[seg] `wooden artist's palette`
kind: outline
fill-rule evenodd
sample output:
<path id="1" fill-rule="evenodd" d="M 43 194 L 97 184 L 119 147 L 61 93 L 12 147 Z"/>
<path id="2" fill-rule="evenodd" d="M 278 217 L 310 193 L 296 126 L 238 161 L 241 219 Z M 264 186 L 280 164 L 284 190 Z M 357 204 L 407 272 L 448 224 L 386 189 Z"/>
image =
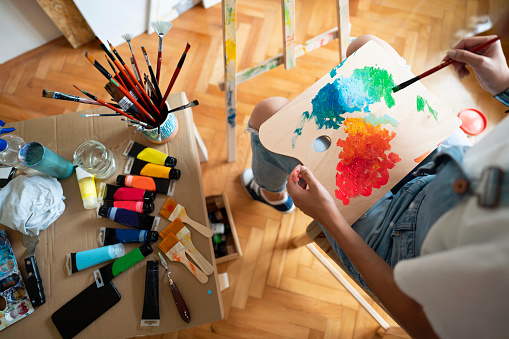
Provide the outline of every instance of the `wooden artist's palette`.
<path id="1" fill-rule="evenodd" d="M 318 180 L 323 184 L 334 199 L 338 208 L 349 223 L 353 223 L 453 132 L 462 123 L 456 116 L 419 82 L 396 93 L 392 93 L 392 87 L 415 76 L 375 42 L 369 42 L 287 105 L 260 127 L 260 140 L 265 147 L 273 152 L 296 158 L 313 171 Z M 331 143 L 325 151 L 316 147 L 316 139 Z"/>

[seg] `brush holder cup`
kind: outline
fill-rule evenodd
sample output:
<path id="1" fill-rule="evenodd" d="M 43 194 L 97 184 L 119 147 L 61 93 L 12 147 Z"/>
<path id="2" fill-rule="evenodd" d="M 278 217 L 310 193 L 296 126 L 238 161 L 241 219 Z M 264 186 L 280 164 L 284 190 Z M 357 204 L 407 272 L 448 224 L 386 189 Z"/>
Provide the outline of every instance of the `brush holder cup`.
<path id="1" fill-rule="evenodd" d="M 162 144 L 168 142 L 175 137 L 178 131 L 178 121 L 174 113 L 166 114 L 169 109 L 168 104 L 165 105 L 166 111 L 162 113 L 167 115 L 167 117 L 160 127 L 160 131 L 159 133 L 158 128 L 146 129 L 142 131 L 143 135 L 151 142 L 157 144 Z"/>
<path id="2" fill-rule="evenodd" d="M 74 155 L 74 163 L 90 174 L 99 179 L 106 179 L 112 176 L 117 171 L 117 160 L 115 154 L 98 141 L 92 140 L 88 140 L 79 145 L 76 149 Z"/>
<path id="3" fill-rule="evenodd" d="M 66 179 L 73 173 L 74 169 L 72 162 L 71 162 L 37 142 L 31 142 L 24 145 L 20 150 L 18 155 L 18 159 L 21 164 L 28 167 L 52 176 L 59 179 Z"/>

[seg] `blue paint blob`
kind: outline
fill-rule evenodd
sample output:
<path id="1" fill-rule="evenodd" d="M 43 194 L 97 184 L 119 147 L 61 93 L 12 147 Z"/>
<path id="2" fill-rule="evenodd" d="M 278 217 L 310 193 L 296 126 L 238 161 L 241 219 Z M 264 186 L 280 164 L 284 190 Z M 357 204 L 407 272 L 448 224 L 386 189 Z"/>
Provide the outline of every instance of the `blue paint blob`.
<path id="1" fill-rule="evenodd" d="M 211 289 L 210 291 L 209 289 L 207 293 L 209 294 L 207 295 L 209 295 L 213 294 L 212 293 Z"/>

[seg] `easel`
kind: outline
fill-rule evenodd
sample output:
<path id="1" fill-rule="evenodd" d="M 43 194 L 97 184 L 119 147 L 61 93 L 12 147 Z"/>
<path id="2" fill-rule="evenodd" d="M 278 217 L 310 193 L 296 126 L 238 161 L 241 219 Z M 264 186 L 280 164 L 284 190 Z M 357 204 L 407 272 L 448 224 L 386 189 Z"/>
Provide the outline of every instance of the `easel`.
<path id="1" fill-rule="evenodd" d="M 255 77 L 283 64 L 287 70 L 295 66 L 297 58 L 338 38 L 340 61 L 346 59 L 346 51 L 349 41 L 349 33 L 348 29 L 349 19 L 349 0 L 335 0 L 337 11 L 337 27 L 334 28 L 311 39 L 302 44 L 295 46 L 295 0 L 281 0 L 283 28 L 283 52 L 262 62 L 257 65 L 236 73 L 236 23 L 237 19 L 236 0 L 222 0 L 224 56 L 225 64 L 225 79 L 218 84 L 222 91 L 226 89 L 225 98 L 227 139 L 227 151 L 228 163 L 236 160 L 236 113 L 237 109 L 236 100 L 238 84 Z"/>

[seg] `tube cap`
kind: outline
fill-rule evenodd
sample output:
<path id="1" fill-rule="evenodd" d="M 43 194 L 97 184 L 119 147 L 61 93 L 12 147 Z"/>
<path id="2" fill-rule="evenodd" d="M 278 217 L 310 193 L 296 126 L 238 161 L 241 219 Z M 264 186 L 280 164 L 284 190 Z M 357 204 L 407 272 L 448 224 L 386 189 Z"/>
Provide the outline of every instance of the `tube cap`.
<path id="1" fill-rule="evenodd" d="M 145 257 L 153 252 L 153 250 L 150 244 L 146 243 L 139 247 L 140 253 Z"/>
<path id="2" fill-rule="evenodd" d="M 159 239 L 158 238 L 159 235 L 157 231 L 149 231 L 147 232 L 146 241 L 149 242 L 155 242 Z"/>
<path id="3" fill-rule="evenodd" d="M 147 268 L 145 269 L 150 270 L 158 270 L 159 262 L 156 260 L 148 260 L 147 263 Z"/>
<path id="4" fill-rule="evenodd" d="M 145 191 L 144 196 L 144 200 L 148 202 L 153 202 L 155 200 L 156 196 L 156 192 L 150 191 Z"/>
<path id="5" fill-rule="evenodd" d="M 125 182 L 126 176 L 124 175 L 118 175 L 116 181 L 117 185 L 121 186 L 125 186 Z"/>
<path id="6" fill-rule="evenodd" d="M 164 166 L 165 164 L 165 166 L 174 168 L 175 167 L 177 163 L 177 159 L 173 157 L 168 156 L 165 160 Z"/>
<path id="7" fill-rule="evenodd" d="M 6 143 L 8 142 L 2 139 L 0 139 L 0 151 L 4 151 L 7 147 L 8 144 Z"/>
<path id="8" fill-rule="evenodd" d="M 169 179 L 173 179 L 177 180 L 179 179 L 181 175 L 181 171 L 178 169 L 171 169 L 169 175 Z"/>
<path id="9" fill-rule="evenodd" d="M 155 208 L 155 206 L 153 202 L 144 202 L 142 207 L 143 213 L 148 214 L 153 212 Z"/>
<path id="10" fill-rule="evenodd" d="M 111 207 L 104 206 L 104 205 L 100 207 L 98 212 L 99 216 L 106 217 L 108 217 L 108 212 L 110 208 Z"/>

